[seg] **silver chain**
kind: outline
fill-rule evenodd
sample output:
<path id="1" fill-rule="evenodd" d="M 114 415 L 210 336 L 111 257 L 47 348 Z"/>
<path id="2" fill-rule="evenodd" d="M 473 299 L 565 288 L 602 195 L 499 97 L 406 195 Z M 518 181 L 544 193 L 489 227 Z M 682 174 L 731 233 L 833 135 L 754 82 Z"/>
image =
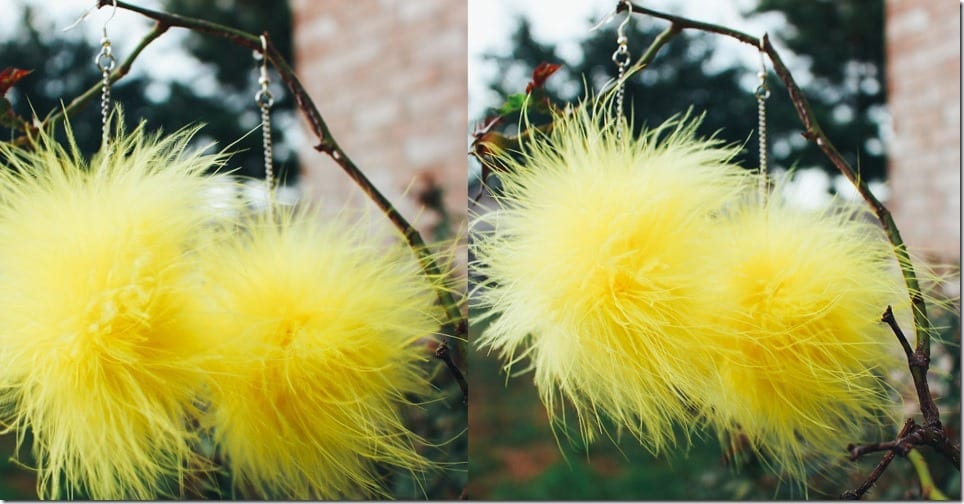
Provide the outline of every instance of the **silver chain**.
<path id="1" fill-rule="evenodd" d="M 107 35 L 106 24 L 105 24 L 101 41 L 101 49 L 96 58 L 95 62 L 102 75 L 101 95 L 102 137 L 101 149 L 106 152 L 108 148 L 109 138 L 109 119 L 111 99 L 111 91 L 110 72 L 114 69 L 116 62 L 111 49 L 111 43 Z"/>
<path id="2" fill-rule="evenodd" d="M 626 16 L 617 28 L 617 48 L 612 56 L 612 61 L 618 66 L 618 75 L 616 95 L 616 106 L 618 115 L 618 119 L 621 123 L 617 129 L 617 133 L 621 138 L 622 126 L 626 120 L 624 110 L 625 81 L 623 80 L 626 70 L 630 63 L 631 57 L 628 47 L 628 38 L 625 33 L 625 27 L 629 22 L 632 14 L 630 0 L 620 0 L 620 6 L 626 8 Z"/>
<path id="3" fill-rule="evenodd" d="M 267 65 L 268 60 L 267 55 L 267 38 L 261 34 L 262 50 L 259 82 L 260 88 L 255 97 L 256 102 L 261 110 L 264 163 L 265 169 L 265 181 L 269 196 L 273 193 L 275 186 L 273 163 L 272 141 L 270 117 L 270 108 L 273 104 L 273 96 L 269 88 L 270 83 Z"/>
<path id="4" fill-rule="evenodd" d="M 766 79 L 767 73 L 764 56 L 764 40 L 766 39 L 761 38 L 760 45 L 760 72 L 758 73 L 759 83 L 754 93 L 758 104 L 758 138 L 759 160 L 759 169 L 761 176 L 761 193 L 765 199 L 769 189 L 767 158 L 767 134 L 766 111 L 766 101 L 770 95 L 770 91 L 767 85 Z"/>

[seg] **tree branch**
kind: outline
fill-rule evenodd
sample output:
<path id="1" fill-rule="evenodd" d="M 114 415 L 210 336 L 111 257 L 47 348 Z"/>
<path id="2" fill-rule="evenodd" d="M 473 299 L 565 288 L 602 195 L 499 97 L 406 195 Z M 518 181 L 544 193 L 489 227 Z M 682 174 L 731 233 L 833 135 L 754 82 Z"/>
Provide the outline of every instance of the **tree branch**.
<path id="1" fill-rule="evenodd" d="M 946 434 L 939 426 L 917 424 L 913 419 L 908 419 L 895 439 L 891 441 L 859 445 L 850 444 L 847 448 L 851 460 L 855 461 L 866 454 L 883 451 L 887 451 L 884 457 L 865 482 L 857 489 L 844 492 L 840 497 L 859 499 L 879 478 L 895 455 L 906 456 L 918 446 L 930 446 L 950 461 L 955 467 L 960 468 L 960 447 L 951 443 Z"/>
<path id="2" fill-rule="evenodd" d="M 888 305 L 883 315 L 881 320 L 889 325 L 896 336 L 905 352 L 907 358 L 909 363 L 913 358 L 913 350 L 905 336 L 897 323 L 892 310 L 892 307 Z"/>
<path id="3" fill-rule="evenodd" d="M 888 306 L 882 317 L 882 321 L 888 324 L 900 342 L 905 352 L 922 414 L 926 425 L 931 426 L 939 430 L 941 429 L 941 423 L 939 417 L 939 411 L 930 393 L 927 378 L 927 372 L 929 368 L 929 357 L 919 349 L 912 350 L 893 314 L 892 308 Z"/>
<path id="4" fill-rule="evenodd" d="M 681 32 L 681 28 L 675 23 L 673 23 L 658 35 L 634 65 L 634 67 L 643 67 L 648 65 L 653 60 L 660 49 L 673 38 Z"/>
<path id="5" fill-rule="evenodd" d="M 453 361 L 449 347 L 445 344 L 441 344 L 437 348 L 435 352 L 436 357 L 444 362 L 457 382 L 463 395 L 463 405 L 467 405 L 468 397 L 468 384 L 461 372 Z"/>
<path id="6" fill-rule="evenodd" d="M 858 500 L 877 482 L 897 454 L 893 451 L 888 451 L 868 477 L 857 489 L 845 491 L 840 495 L 841 499 Z M 906 435 L 909 431 L 913 423 L 912 420 L 907 420 L 897 437 L 900 438 Z M 847 450 L 851 452 L 851 460 L 855 460 L 863 453 L 855 453 L 855 445 L 850 445 Z"/>
<path id="7" fill-rule="evenodd" d="M 339 146 L 317 108 L 290 66 L 265 33 L 267 41 L 267 57 L 279 74 L 290 92 L 294 95 L 297 106 L 307 121 L 319 142 L 315 149 L 330 156 L 382 211 L 402 234 L 418 259 L 426 274 L 434 278 L 442 278 L 442 272 L 418 231 L 407 221 L 362 172 Z M 260 36 L 209 21 L 155 11 L 117 0 L 116 7 L 135 12 L 173 27 L 183 27 L 197 32 L 225 38 L 237 45 L 262 52 Z M 447 315 L 448 336 L 463 340 L 467 333 L 467 323 L 453 294 L 440 285 L 435 291 Z M 113 0 L 99 0 L 99 6 L 113 5 Z"/>

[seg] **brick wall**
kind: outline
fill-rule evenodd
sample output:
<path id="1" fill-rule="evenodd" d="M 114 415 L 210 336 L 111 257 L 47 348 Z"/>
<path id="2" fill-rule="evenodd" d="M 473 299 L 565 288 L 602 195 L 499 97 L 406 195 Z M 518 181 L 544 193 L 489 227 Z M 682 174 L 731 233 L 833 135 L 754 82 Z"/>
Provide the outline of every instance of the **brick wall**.
<path id="1" fill-rule="evenodd" d="M 886 67 L 888 102 L 893 121 L 894 138 L 889 144 L 889 176 L 892 190 L 889 204 L 903 237 L 911 249 L 932 259 L 945 262 L 958 262 L 960 258 L 961 195 L 960 122 L 960 35 L 960 2 L 949 0 L 886 0 Z"/>
<path id="2" fill-rule="evenodd" d="M 408 220 L 414 221 L 427 239 L 433 239 L 431 230 L 439 221 L 439 213 L 423 209 L 418 196 L 433 186 L 439 187 L 456 229 L 464 225 L 467 194 L 466 168 L 467 130 L 467 48 L 466 44 L 467 2 L 451 0 L 292 0 L 296 71 L 343 149 Z M 310 149 L 314 139 L 311 135 L 302 154 L 302 187 L 329 209 L 366 200 L 364 196 L 332 160 Z"/>

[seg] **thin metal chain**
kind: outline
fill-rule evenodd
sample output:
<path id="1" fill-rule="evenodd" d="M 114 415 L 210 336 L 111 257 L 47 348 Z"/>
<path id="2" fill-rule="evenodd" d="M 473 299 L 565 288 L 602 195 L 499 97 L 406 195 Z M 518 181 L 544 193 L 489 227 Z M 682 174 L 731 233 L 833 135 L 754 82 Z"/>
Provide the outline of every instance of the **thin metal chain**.
<path id="1" fill-rule="evenodd" d="M 759 160 L 759 169 L 761 176 L 761 194 L 765 197 L 769 190 L 768 170 L 767 145 L 766 101 L 770 95 L 770 91 L 767 85 L 766 79 L 767 73 L 765 62 L 763 49 L 764 39 L 761 39 L 760 63 L 761 69 L 758 76 L 760 82 L 754 93 L 758 103 L 758 138 Z"/>
<path id="2" fill-rule="evenodd" d="M 102 75 L 101 103 L 102 133 L 102 138 L 101 149 L 107 152 L 109 140 L 109 119 L 111 99 L 111 91 L 110 72 L 114 69 L 116 62 L 111 49 L 111 43 L 108 37 L 105 24 L 101 41 L 101 49 L 96 58 L 95 62 Z"/>
<path id="3" fill-rule="evenodd" d="M 269 88 L 270 83 L 267 66 L 267 39 L 263 34 L 261 37 L 263 51 L 261 55 L 262 61 L 259 81 L 260 89 L 255 96 L 256 101 L 261 111 L 262 125 L 263 148 L 265 172 L 265 182 L 270 197 L 275 188 L 273 164 L 272 139 L 270 117 L 270 108 L 273 104 L 273 96 Z"/>
<path id="4" fill-rule="evenodd" d="M 625 80 L 623 80 L 626 70 L 630 63 L 631 57 L 628 47 L 628 38 L 625 33 L 625 27 L 629 22 L 632 14 L 630 0 L 620 0 L 620 7 L 625 8 L 626 12 L 626 16 L 619 26 L 617 32 L 617 48 L 612 56 L 612 61 L 618 66 L 618 75 L 616 95 L 616 105 L 619 123 L 617 130 L 617 136 L 621 138 L 622 131 L 622 127 L 626 120 L 624 109 Z"/>

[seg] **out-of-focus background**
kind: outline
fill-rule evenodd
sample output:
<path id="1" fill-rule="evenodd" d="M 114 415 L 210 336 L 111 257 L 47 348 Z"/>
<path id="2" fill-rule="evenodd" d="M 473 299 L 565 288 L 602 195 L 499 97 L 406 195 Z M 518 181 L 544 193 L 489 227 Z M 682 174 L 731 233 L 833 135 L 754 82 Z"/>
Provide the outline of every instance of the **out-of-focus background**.
<path id="1" fill-rule="evenodd" d="M 274 44 L 292 64 L 342 148 L 431 245 L 463 262 L 466 219 L 465 125 L 467 121 L 466 42 L 467 4 L 445 0 L 288 0 L 220 0 L 208 3 L 185 0 L 131 0 L 138 6 L 199 18 L 256 33 L 268 31 Z M 151 129 L 173 130 L 199 122 L 206 123 L 197 140 L 198 146 L 212 141 L 235 152 L 226 165 L 244 177 L 263 178 L 260 114 L 254 98 L 258 85 L 257 63 L 250 50 L 240 48 L 225 40 L 173 27 L 138 56 L 129 75 L 112 87 L 113 100 L 123 106 L 130 126 L 143 118 Z M 29 119 L 32 110 L 41 118 L 99 82 L 100 75 L 94 63 L 110 8 L 95 10 L 75 27 L 64 31 L 96 4 L 96 0 L 0 0 L 0 66 L 34 70 L 6 95 L 16 112 Z M 278 198 L 290 203 L 314 201 L 333 214 L 344 208 L 375 210 L 374 206 L 334 162 L 312 148 L 316 144 L 277 74 L 272 70 L 274 161 L 283 183 Z M 424 446 L 425 454 L 442 465 L 418 482 L 406 476 L 386 473 L 395 498 L 457 498 L 466 484 L 466 410 L 456 383 L 434 358 L 427 364 L 440 393 L 421 407 L 406 411 L 413 429 L 437 447 Z M 0 437 L 0 499 L 35 499 L 33 474 L 8 460 L 13 451 L 13 435 Z M 106 27 L 118 63 L 124 61 L 154 22 L 136 13 L 119 9 Z M 101 130 L 97 98 L 70 121 L 83 151 L 91 153 L 98 147 Z M 252 201 L 258 201 L 263 185 L 251 180 Z M 13 132 L 0 126 L 0 140 L 11 140 Z M 463 277 L 452 287 L 465 291 Z M 463 352 L 457 352 L 460 365 L 464 368 Z"/>
<path id="2" fill-rule="evenodd" d="M 960 28 L 959 3 L 933 0 L 699 0 L 647 0 L 644 6 L 762 36 L 766 31 L 810 101 L 827 134 L 891 210 L 911 251 L 949 275 L 949 281 L 935 287 L 938 296 L 953 298 L 960 293 Z M 485 499 L 738 499 L 801 497 L 757 465 L 734 467 L 725 463 L 716 439 L 697 440 L 687 454 L 655 459 L 628 437 L 616 443 L 603 439 L 588 447 L 554 438 L 529 373 L 507 378 L 496 355 L 469 352 L 473 391 L 470 412 L 470 496 Z M 612 58 L 620 16 L 590 31 L 616 7 L 617 0 L 469 0 L 469 115 L 477 125 L 511 94 L 523 92 L 533 69 L 542 62 L 565 64 L 545 85 L 554 100 L 571 101 L 584 96 L 583 76 L 591 91 L 598 91 L 617 74 Z M 747 144 L 739 162 L 749 168 L 756 168 L 757 105 L 753 92 L 758 83 L 759 57 L 754 48 L 720 36 L 687 31 L 666 44 L 653 63 L 626 86 L 627 109 L 635 111 L 635 124 L 656 124 L 690 107 L 707 114 L 701 132 L 707 135 L 719 129 L 721 138 Z M 801 125 L 784 88 L 770 68 L 768 79 L 771 95 L 767 102 L 771 171 L 781 178 L 792 168 L 796 172 L 784 188 L 784 197 L 805 208 L 824 204 L 833 197 L 855 198 L 855 191 L 814 145 L 804 140 Z M 930 382 L 951 435 L 960 439 L 960 318 L 931 309 L 943 341 L 935 344 Z M 897 460 L 867 497 L 878 499 L 918 496 L 916 477 L 907 460 Z M 880 458 L 872 456 L 852 465 L 833 483 L 814 476 L 810 498 L 832 498 L 860 484 Z M 629 50 L 637 59 L 668 22 L 636 14 L 628 26 Z M 923 449 L 939 487 L 952 498 L 960 498 L 960 473 Z M 916 413 L 909 376 L 900 377 L 908 416 Z M 479 165 L 471 160 L 470 198 L 481 193 Z M 481 212 L 495 203 L 484 195 L 472 211 Z M 476 338 L 485 328 L 473 324 L 470 337 Z"/>

